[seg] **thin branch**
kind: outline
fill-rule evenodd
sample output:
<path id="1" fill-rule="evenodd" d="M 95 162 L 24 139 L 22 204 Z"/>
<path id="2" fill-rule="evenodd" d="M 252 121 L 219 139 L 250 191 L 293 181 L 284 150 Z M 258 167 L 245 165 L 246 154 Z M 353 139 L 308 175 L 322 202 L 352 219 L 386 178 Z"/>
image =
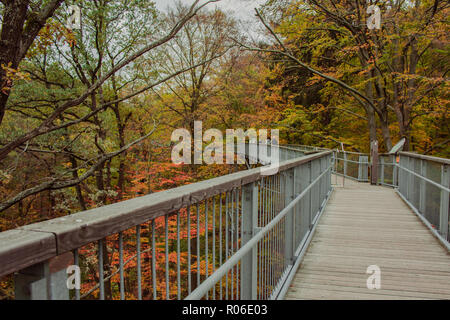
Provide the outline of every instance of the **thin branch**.
<path id="1" fill-rule="evenodd" d="M 350 114 L 364 120 L 368 120 L 368 118 L 363 116 L 359 114 L 344 108 L 338 107 L 327 107 L 327 109 L 336 109 L 341 110 Z"/>
<path id="2" fill-rule="evenodd" d="M 7 200 L 0 204 L 0 212 L 2 212 L 15 204 L 20 201 L 32 195 L 36 194 L 45 190 L 57 190 L 66 188 L 71 187 L 77 185 L 93 175 L 104 163 L 110 159 L 119 155 L 127 150 L 133 146 L 138 144 L 150 136 L 154 133 L 157 127 L 157 123 L 154 123 L 154 127 L 150 132 L 138 139 L 130 143 L 118 150 L 114 152 L 102 155 L 93 166 L 77 179 L 73 179 L 59 182 L 57 178 L 53 178 L 48 181 L 36 186 L 23 191 L 8 200 Z"/>
<path id="3" fill-rule="evenodd" d="M 45 133 L 47 133 L 52 126 L 53 121 L 62 113 L 69 108 L 79 105 L 95 92 L 102 84 L 114 74 L 147 52 L 160 46 L 166 43 L 176 36 L 186 23 L 198 13 L 198 11 L 208 4 L 211 3 L 221 1 L 219 0 L 210 0 L 197 7 L 196 7 L 200 0 L 196 0 L 191 6 L 186 14 L 172 28 L 164 37 L 151 43 L 135 53 L 114 67 L 92 85 L 81 95 L 77 98 L 65 103 L 57 108 L 50 116 L 37 127 L 6 145 L 0 149 L 0 160 L 4 159 L 10 152 L 27 141 Z"/>
<path id="4" fill-rule="evenodd" d="M 349 92 L 352 96 L 356 98 L 363 107 L 367 106 L 363 100 L 365 100 L 372 109 L 383 119 L 383 114 L 373 103 L 368 97 L 361 93 L 357 90 L 351 87 L 345 83 L 335 78 L 322 73 L 304 63 L 291 54 L 278 36 L 274 31 L 267 23 L 261 15 L 257 9 L 255 9 L 257 15 L 261 21 L 277 41 L 283 49 L 285 51 L 279 50 L 267 49 L 255 48 L 251 48 L 238 42 L 242 46 L 252 51 L 268 52 L 281 54 L 289 58 L 301 66 L 313 73 L 325 79 L 337 84 Z"/>

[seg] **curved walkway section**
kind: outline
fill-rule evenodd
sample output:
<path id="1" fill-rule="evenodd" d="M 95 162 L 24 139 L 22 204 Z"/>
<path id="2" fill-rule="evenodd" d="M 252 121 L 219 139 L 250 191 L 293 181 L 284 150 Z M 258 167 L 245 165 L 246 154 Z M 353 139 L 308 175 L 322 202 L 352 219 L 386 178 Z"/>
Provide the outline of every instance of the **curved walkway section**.
<path id="1" fill-rule="evenodd" d="M 284 299 L 450 299 L 450 254 L 438 241 L 419 219 L 391 188 L 359 183 L 347 179 L 343 180 L 334 176 L 331 182 L 338 182 L 332 196 L 317 228 L 316 233 Z M 376 287 L 378 274 L 376 268 L 380 268 L 379 278 L 380 289 L 367 287 Z M 376 266 L 371 268 L 368 274 L 368 266 Z"/>

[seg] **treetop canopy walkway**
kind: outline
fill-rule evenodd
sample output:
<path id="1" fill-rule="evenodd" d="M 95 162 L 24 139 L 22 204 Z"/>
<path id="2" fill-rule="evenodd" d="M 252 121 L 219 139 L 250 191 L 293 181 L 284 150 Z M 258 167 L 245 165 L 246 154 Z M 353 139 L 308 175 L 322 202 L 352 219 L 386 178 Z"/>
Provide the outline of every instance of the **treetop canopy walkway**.
<path id="1" fill-rule="evenodd" d="M 407 153 L 371 155 L 293 145 L 279 147 L 280 161 L 278 171 L 272 175 L 264 175 L 259 167 L 43 222 L 33 224 L 0 233 L 0 277 L 14 274 L 15 299 L 123 299 L 131 297 L 141 299 L 384 299 L 450 299 L 449 170 L 450 160 Z M 381 272 L 381 289 L 369 289 L 367 270 L 376 266 Z M 77 274 L 81 275 L 81 287 L 77 287 Z M 248 155 L 249 149 L 247 144 L 244 152 Z M 257 148 L 269 148 L 266 144 Z"/>

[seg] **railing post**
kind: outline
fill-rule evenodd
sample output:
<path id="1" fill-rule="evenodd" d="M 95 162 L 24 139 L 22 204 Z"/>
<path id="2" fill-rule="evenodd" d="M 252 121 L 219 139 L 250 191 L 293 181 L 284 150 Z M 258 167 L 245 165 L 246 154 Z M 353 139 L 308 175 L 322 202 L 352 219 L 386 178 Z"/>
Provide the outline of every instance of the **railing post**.
<path id="1" fill-rule="evenodd" d="M 312 230 L 313 226 L 312 224 L 313 204 L 313 188 L 311 188 L 308 193 L 309 193 L 309 230 Z M 313 180 L 313 176 L 312 161 L 309 161 L 308 164 L 309 173 L 309 177 L 308 186 L 310 186 Z"/>
<path id="2" fill-rule="evenodd" d="M 334 149 L 332 152 L 331 158 L 332 166 L 332 172 L 336 172 L 337 171 L 336 168 L 335 153 Z"/>
<path id="3" fill-rule="evenodd" d="M 380 184 L 384 185 L 384 174 L 385 164 L 384 166 L 385 160 L 383 156 L 381 156 L 380 159 Z"/>
<path id="4" fill-rule="evenodd" d="M 293 213 L 294 215 L 294 208 L 285 216 L 285 260 L 287 265 L 293 264 L 294 250 L 294 235 L 296 231 L 295 228 Z M 295 172 L 292 168 L 286 172 L 284 176 L 285 188 L 285 204 L 286 206 L 294 200 L 295 192 Z"/>
<path id="5" fill-rule="evenodd" d="M 364 180 L 365 182 L 369 182 L 369 155 L 365 155 L 367 156 L 364 156 L 365 163 L 364 170 Z"/>
<path id="6" fill-rule="evenodd" d="M 441 190 L 440 209 L 440 232 L 443 237 L 448 240 L 449 218 L 449 192 L 445 190 Z M 450 184 L 450 171 L 447 165 L 443 164 L 441 167 L 441 183 L 444 187 L 449 188 Z"/>
<path id="7" fill-rule="evenodd" d="M 406 198 L 409 202 L 411 200 L 410 198 L 410 194 L 411 186 L 410 188 L 411 178 L 411 173 L 406 171 L 403 172 L 405 172 L 405 176 L 406 186 L 405 184 L 406 190 Z M 408 156 L 405 160 L 405 168 L 409 170 L 411 169 L 410 166 L 411 158 L 409 157 Z"/>
<path id="8" fill-rule="evenodd" d="M 45 262 L 40 263 L 21 270 L 14 275 L 15 289 L 15 300 L 69 300 L 69 290 L 67 284 L 67 277 L 66 268 L 73 263 L 73 255 L 69 252 Z"/>
<path id="9" fill-rule="evenodd" d="M 400 191 L 401 194 L 406 197 L 406 186 L 407 182 L 406 177 L 406 171 L 402 168 L 406 168 L 406 163 L 407 157 L 403 155 L 401 155 L 399 160 L 398 169 L 398 187 Z"/>
<path id="10" fill-rule="evenodd" d="M 358 175 L 357 180 L 360 181 L 362 180 L 362 157 L 360 154 L 358 157 Z"/>
<path id="11" fill-rule="evenodd" d="M 422 179 L 421 179 L 419 183 L 419 212 L 423 215 L 425 214 L 426 206 L 426 181 Z M 427 173 L 427 162 L 424 160 L 420 160 L 421 168 L 420 167 L 420 172 L 421 176 L 426 177 Z"/>
<path id="12" fill-rule="evenodd" d="M 243 186 L 242 219 L 242 246 L 246 244 L 253 236 L 256 232 L 258 225 L 258 188 L 256 183 L 250 183 L 250 184 Z M 257 248 L 255 247 L 242 259 L 241 276 L 241 299 L 246 300 L 257 300 Z"/>
<path id="13" fill-rule="evenodd" d="M 343 152 L 344 166 L 343 172 L 344 176 L 347 176 L 347 154 L 344 150 Z"/>
<path id="14" fill-rule="evenodd" d="M 327 194 L 332 190 L 332 172 L 333 168 L 332 159 L 332 155 L 330 154 L 328 158 L 328 164 L 331 166 L 328 173 L 328 177 L 327 181 L 328 185 Z"/>
<path id="15" fill-rule="evenodd" d="M 392 161 L 393 171 L 392 175 L 393 185 L 395 187 L 399 187 L 398 180 L 398 174 L 397 159 L 397 155 L 395 154 L 393 155 L 392 156 Z"/>

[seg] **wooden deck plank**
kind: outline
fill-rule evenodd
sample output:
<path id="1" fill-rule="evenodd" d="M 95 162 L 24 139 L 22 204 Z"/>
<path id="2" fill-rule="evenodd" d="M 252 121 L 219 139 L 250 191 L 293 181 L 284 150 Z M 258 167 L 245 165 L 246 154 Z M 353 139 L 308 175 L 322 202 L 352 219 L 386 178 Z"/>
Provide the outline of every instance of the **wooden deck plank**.
<path id="1" fill-rule="evenodd" d="M 450 299 L 450 254 L 434 237 L 431 233 L 392 189 L 353 181 L 346 179 L 344 188 L 340 180 L 317 227 L 315 235 L 284 299 L 287 299 L 421 299 Z M 366 283 L 369 276 L 366 272 L 368 265 L 378 265 L 381 271 L 381 289 L 368 289 Z"/>
<path id="2" fill-rule="evenodd" d="M 440 293 L 450 294 L 450 288 L 448 288 L 447 284 L 441 282 L 442 278 L 424 277 L 414 277 L 414 281 L 404 282 L 404 277 L 403 277 L 397 273 L 383 273 L 383 288 L 399 289 L 401 287 L 409 288 L 407 290 L 415 290 L 419 288 L 425 292 L 434 292 L 436 291 Z M 356 274 L 350 274 L 341 272 L 339 273 L 314 271 L 315 272 L 308 272 L 307 270 L 303 270 L 301 274 L 298 275 L 295 281 L 301 284 L 303 282 L 328 284 L 333 283 L 338 283 L 345 286 L 345 285 L 350 284 L 354 286 L 365 287 L 364 283 L 366 279 L 366 273 Z"/>

